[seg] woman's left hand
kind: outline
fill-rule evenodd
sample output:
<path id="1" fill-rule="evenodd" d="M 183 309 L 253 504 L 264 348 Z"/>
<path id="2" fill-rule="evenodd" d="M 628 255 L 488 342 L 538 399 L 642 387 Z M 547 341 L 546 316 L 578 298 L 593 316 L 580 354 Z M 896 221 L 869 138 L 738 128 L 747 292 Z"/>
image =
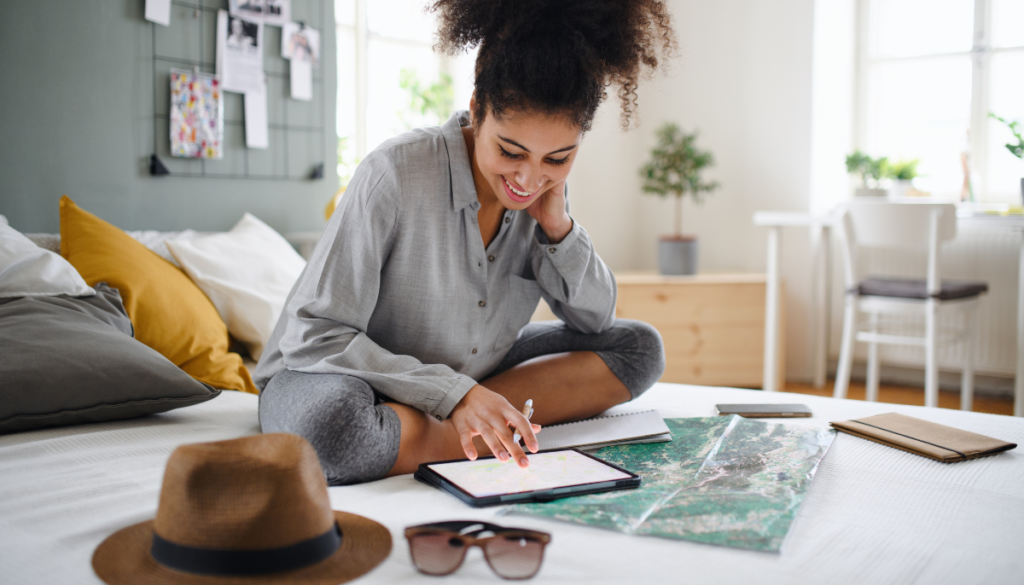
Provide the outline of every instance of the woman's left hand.
<path id="1" fill-rule="evenodd" d="M 528 214 L 536 220 L 547 237 L 550 243 L 556 244 L 562 241 L 569 233 L 573 226 L 573 221 L 565 211 L 565 179 L 554 184 L 537 198 L 527 209 Z"/>

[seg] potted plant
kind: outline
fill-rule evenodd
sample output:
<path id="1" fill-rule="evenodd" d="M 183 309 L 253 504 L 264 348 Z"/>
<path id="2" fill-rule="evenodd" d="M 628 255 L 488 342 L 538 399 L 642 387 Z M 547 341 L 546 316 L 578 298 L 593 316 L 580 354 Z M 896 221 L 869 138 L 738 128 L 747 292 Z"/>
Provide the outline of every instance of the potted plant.
<path id="1" fill-rule="evenodd" d="M 887 158 L 883 157 L 875 159 L 855 149 L 852 154 L 848 155 L 845 160 L 848 173 L 860 176 L 862 185 L 855 190 L 855 197 L 875 196 L 882 197 L 887 196 L 887 190 L 880 188 L 879 183 L 883 175 L 883 169 L 888 163 Z M 874 186 L 869 187 L 869 183 Z"/>
<path id="2" fill-rule="evenodd" d="M 913 188 L 912 183 L 913 179 L 918 176 L 917 171 L 917 167 L 920 162 L 918 158 L 911 160 L 903 160 L 893 163 L 886 163 L 882 165 L 882 176 L 890 179 L 894 182 L 889 190 L 889 198 L 899 198 L 907 196 Z"/>
<path id="3" fill-rule="evenodd" d="M 701 151 L 696 147 L 697 131 L 689 135 L 673 123 L 666 123 L 656 131 L 658 140 L 649 160 L 640 170 L 643 191 L 665 197 L 670 195 L 675 197 L 675 230 L 672 236 L 662 236 L 659 242 L 659 268 L 662 275 L 689 275 L 697 273 L 699 246 L 698 238 L 682 234 L 682 199 L 689 194 L 697 204 L 703 201 L 702 194 L 710 193 L 719 187 L 718 181 L 706 182 L 701 179 L 701 170 L 714 165 L 713 155 L 708 151 Z"/>
<path id="4" fill-rule="evenodd" d="M 1019 159 L 1024 160 L 1024 136 L 1022 136 L 1022 131 L 1021 122 L 1017 120 L 1009 121 L 990 112 L 989 116 L 1006 125 L 1017 140 L 1016 144 L 1010 142 L 1005 145 L 1008 151 Z M 1024 178 L 1021 178 L 1021 187 L 1022 203 L 1024 203 Z"/>

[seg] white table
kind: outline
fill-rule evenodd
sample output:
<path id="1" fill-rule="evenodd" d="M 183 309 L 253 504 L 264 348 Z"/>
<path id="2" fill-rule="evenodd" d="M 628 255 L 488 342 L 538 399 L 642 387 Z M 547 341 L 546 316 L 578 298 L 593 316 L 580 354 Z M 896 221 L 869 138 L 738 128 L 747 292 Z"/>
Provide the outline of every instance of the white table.
<path id="1" fill-rule="evenodd" d="M 761 211 L 754 213 L 753 221 L 755 225 L 768 227 L 767 266 L 768 283 L 766 301 L 765 345 L 763 389 L 769 391 L 777 391 L 778 345 L 780 307 L 783 300 L 779 296 L 780 285 L 781 230 L 785 227 L 808 227 L 821 230 L 821 241 L 824 246 L 828 245 L 830 229 L 838 222 L 838 214 L 814 215 L 809 213 Z M 814 311 L 813 376 L 815 387 L 824 386 L 827 371 L 827 348 L 826 279 L 830 276 L 826 261 L 818 262 L 819 258 L 826 259 L 828 254 L 827 247 L 817 254 L 813 278 L 815 285 Z M 1024 417 L 1024 237 L 1022 237 L 1019 262 L 1017 325 L 1017 350 L 1014 401 L 1014 416 Z M 1024 234 L 1024 217 L 964 213 L 958 211 L 958 223 L 980 223 L 987 228 L 1010 230 Z"/>
<path id="2" fill-rule="evenodd" d="M 412 568 L 402 529 L 409 525 L 439 520 L 478 519 L 548 531 L 553 536 L 543 567 L 532 583 L 594 583 L 855 584 L 1024 584 L 1024 450 L 1019 449 L 991 457 L 946 465 L 847 435 L 839 435 L 822 461 L 780 553 L 765 553 L 652 537 L 642 537 L 526 516 L 497 516 L 496 508 L 475 509 L 406 475 L 367 484 L 329 489 L 332 507 L 374 519 L 389 528 L 395 544 L 389 558 L 357 583 L 438 583 L 442 580 L 421 575 Z M 166 459 L 178 444 L 250 435 L 256 432 L 256 396 L 227 391 L 211 402 L 143 419 L 0 436 L 0 579 L 5 583 L 100 583 L 90 568 L 91 553 L 106 536 L 127 525 L 154 517 Z M 664 417 L 713 416 L 715 403 L 802 401 L 815 411 L 812 419 L 792 419 L 784 424 L 811 426 L 887 412 L 899 412 L 1024 444 L 1024 419 L 986 414 L 724 388 L 658 384 L 636 401 L 616 410 L 658 408 Z M 461 569 L 444 583 L 501 583 L 474 549 Z"/>
<path id="3" fill-rule="evenodd" d="M 820 241 L 827 245 L 831 228 L 835 221 L 834 215 L 813 215 L 809 213 L 793 212 L 759 211 L 754 214 L 753 221 L 755 225 L 769 228 L 767 250 L 767 286 L 766 295 L 763 390 L 771 392 L 780 390 L 778 373 L 780 352 L 779 343 L 781 306 L 784 301 L 780 296 L 781 286 L 780 265 L 782 227 L 807 227 L 820 230 Z M 819 388 L 825 384 L 827 373 L 827 317 L 825 309 L 827 302 L 826 283 L 827 273 L 827 253 L 815 258 L 814 332 L 815 336 L 812 345 L 814 354 L 812 359 L 814 385 Z"/>

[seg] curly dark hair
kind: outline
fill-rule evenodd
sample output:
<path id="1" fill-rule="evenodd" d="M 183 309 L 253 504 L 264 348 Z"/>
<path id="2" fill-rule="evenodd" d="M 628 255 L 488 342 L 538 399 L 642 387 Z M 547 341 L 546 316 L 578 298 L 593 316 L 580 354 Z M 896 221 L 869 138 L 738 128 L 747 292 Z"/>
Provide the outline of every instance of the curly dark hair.
<path id="1" fill-rule="evenodd" d="M 599 104 L 607 97 L 606 86 L 616 84 L 621 105 L 621 123 L 625 130 L 636 117 L 638 80 L 658 67 L 659 59 L 671 56 L 677 47 L 669 13 L 662 0 L 437 0 L 427 10 L 439 14 L 438 42 L 434 48 L 451 56 L 479 46 L 475 74 L 476 120 L 482 121 L 488 112 L 500 119 L 505 112 L 523 110 L 566 115 L 583 131 L 589 130 Z"/>

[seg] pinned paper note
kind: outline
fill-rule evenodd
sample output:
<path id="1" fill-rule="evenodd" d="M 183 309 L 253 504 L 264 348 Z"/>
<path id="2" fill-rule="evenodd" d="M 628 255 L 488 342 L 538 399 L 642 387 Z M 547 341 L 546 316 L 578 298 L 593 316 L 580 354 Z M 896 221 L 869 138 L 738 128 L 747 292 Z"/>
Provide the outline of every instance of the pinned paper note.
<path id="1" fill-rule="evenodd" d="M 170 25 L 170 16 L 171 0 L 146 0 L 145 9 L 145 19 L 152 22 L 166 26 Z"/>
<path id="2" fill-rule="evenodd" d="M 290 79 L 291 97 L 297 100 L 310 101 L 312 98 L 312 66 L 309 62 L 300 60 L 293 59 L 290 64 Z"/>
<path id="3" fill-rule="evenodd" d="M 282 30 L 282 57 L 290 60 L 291 97 L 294 99 L 308 101 L 312 99 L 312 68 L 319 63 L 320 51 L 320 41 L 319 32 L 302 24 L 294 23 L 286 23 Z"/>
<path id="4" fill-rule="evenodd" d="M 242 93 L 260 90 L 264 83 L 263 60 L 263 23 L 250 21 L 239 17 L 229 15 L 227 11 L 219 10 L 218 14 L 217 29 L 217 72 L 224 90 Z"/>
<path id="5" fill-rule="evenodd" d="M 245 92 L 244 103 L 245 130 L 246 146 L 250 148 L 266 149 L 269 145 L 267 110 L 267 99 L 266 84 L 264 83 L 261 89 Z"/>

